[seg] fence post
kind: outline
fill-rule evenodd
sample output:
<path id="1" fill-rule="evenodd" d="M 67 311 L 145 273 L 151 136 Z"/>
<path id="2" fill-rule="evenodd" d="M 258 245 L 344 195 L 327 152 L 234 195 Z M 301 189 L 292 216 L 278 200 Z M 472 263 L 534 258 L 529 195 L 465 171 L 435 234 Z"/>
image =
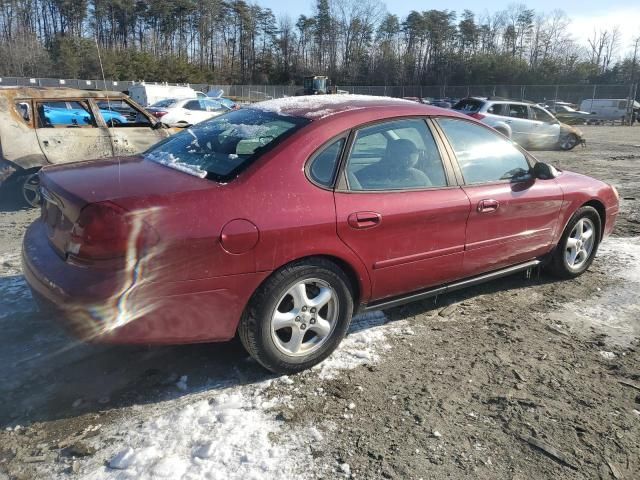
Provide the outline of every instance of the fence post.
<path id="1" fill-rule="evenodd" d="M 590 106 L 590 110 L 593 110 L 593 102 L 595 98 L 596 94 L 597 85 L 594 85 L 593 88 L 592 97 Z"/>

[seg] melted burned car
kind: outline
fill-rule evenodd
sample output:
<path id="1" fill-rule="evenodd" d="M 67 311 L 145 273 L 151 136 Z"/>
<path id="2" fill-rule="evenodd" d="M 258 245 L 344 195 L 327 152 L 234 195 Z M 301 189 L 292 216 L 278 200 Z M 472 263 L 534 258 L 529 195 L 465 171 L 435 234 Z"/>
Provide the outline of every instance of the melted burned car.
<path id="1" fill-rule="evenodd" d="M 26 203 L 36 207 L 40 201 L 37 176 L 38 169 L 46 165 L 64 163 L 123 155 L 137 154 L 170 135 L 171 131 L 167 130 L 151 115 L 121 92 L 87 91 L 65 88 L 34 88 L 10 87 L 0 89 L 0 185 L 6 191 L 8 186 L 18 187 Z"/>

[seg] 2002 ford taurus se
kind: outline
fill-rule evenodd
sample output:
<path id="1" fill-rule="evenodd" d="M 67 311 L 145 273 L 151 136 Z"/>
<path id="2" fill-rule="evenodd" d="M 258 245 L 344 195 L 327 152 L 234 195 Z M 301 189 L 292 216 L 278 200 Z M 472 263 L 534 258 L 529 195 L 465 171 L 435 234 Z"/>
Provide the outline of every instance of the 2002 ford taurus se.
<path id="1" fill-rule="evenodd" d="M 246 348 L 264 367 L 276 372 L 296 372 L 324 360 L 340 343 L 356 310 L 385 308 L 545 264 L 558 276 L 568 278 L 582 274 L 592 262 L 601 239 L 612 231 L 619 207 L 616 189 L 600 181 L 543 164 L 499 134 L 465 115 L 407 101 L 381 98 L 337 95 L 322 97 L 299 97 L 265 102 L 212 119 L 165 140 L 142 155 L 45 168 L 40 175 L 43 201 L 41 218 L 31 225 L 24 239 L 23 262 L 25 275 L 40 305 L 52 308 L 76 336 L 101 342 L 158 344 L 223 341 L 238 335 Z"/>

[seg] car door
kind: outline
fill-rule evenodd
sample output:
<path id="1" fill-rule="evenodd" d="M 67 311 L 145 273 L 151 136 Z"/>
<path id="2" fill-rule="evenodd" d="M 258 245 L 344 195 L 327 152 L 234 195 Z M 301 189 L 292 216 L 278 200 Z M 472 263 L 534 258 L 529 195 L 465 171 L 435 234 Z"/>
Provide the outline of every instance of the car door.
<path id="1" fill-rule="evenodd" d="M 123 156 L 139 154 L 145 151 L 153 145 L 170 135 L 170 130 L 163 128 L 155 128 L 156 122 L 151 119 L 150 115 L 132 103 L 123 98 L 95 99 L 98 114 L 103 116 L 107 112 L 117 112 L 126 118 L 127 122 L 106 122 L 111 139 L 115 156 Z"/>
<path id="2" fill-rule="evenodd" d="M 529 119 L 529 113 L 527 105 L 523 104 L 512 103 L 508 104 L 509 114 L 509 118 L 506 123 L 510 124 L 511 130 L 511 138 L 517 143 L 523 145 L 527 145 L 530 140 L 532 132 L 532 123 Z"/>
<path id="3" fill-rule="evenodd" d="M 466 220 L 470 209 L 468 198 L 460 187 L 456 185 L 425 119 L 413 118 L 386 121 L 363 127 L 354 132 L 339 185 L 334 194 L 336 207 L 338 236 L 362 259 L 372 280 L 372 300 L 397 296 L 458 278 L 461 274 Z"/>
<path id="4" fill-rule="evenodd" d="M 36 134 L 41 150 L 50 163 L 64 163 L 76 161 L 108 157 L 113 155 L 111 140 L 108 130 L 101 118 L 96 119 L 87 100 L 80 99 L 63 102 L 56 100 L 35 100 L 36 118 Z M 62 103 L 66 104 L 65 109 L 60 108 Z"/>
<path id="5" fill-rule="evenodd" d="M 533 106 L 529 106 L 532 125 L 532 141 L 536 147 L 543 148 L 553 146 L 559 141 L 560 135 L 560 123 L 550 113 L 539 107 L 531 105 Z"/>
<path id="6" fill-rule="evenodd" d="M 437 122 L 450 146 L 464 181 L 463 190 L 470 200 L 471 208 L 467 223 L 464 259 L 464 276 L 472 276 L 536 258 L 550 251 L 558 223 L 558 217 L 564 194 L 555 179 L 543 180 L 535 179 L 530 172 L 530 162 L 524 152 L 487 127 L 461 119 L 453 118 L 439 118 Z"/>

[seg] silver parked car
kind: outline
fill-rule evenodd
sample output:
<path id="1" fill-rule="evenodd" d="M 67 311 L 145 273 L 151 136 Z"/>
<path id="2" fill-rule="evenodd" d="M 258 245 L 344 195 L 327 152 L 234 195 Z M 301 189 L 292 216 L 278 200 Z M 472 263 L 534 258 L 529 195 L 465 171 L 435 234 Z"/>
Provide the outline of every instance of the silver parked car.
<path id="1" fill-rule="evenodd" d="M 559 122 L 549 111 L 537 105 L 528 102 L 478 97 L 469 97 L 459 101 L 453 108 L 469 115 L 492 127 L 517 143 L 527 148 L 559 148 L 563 150 L 570 150 L 584 141 L 582 132 L 576 128 Z"/>

